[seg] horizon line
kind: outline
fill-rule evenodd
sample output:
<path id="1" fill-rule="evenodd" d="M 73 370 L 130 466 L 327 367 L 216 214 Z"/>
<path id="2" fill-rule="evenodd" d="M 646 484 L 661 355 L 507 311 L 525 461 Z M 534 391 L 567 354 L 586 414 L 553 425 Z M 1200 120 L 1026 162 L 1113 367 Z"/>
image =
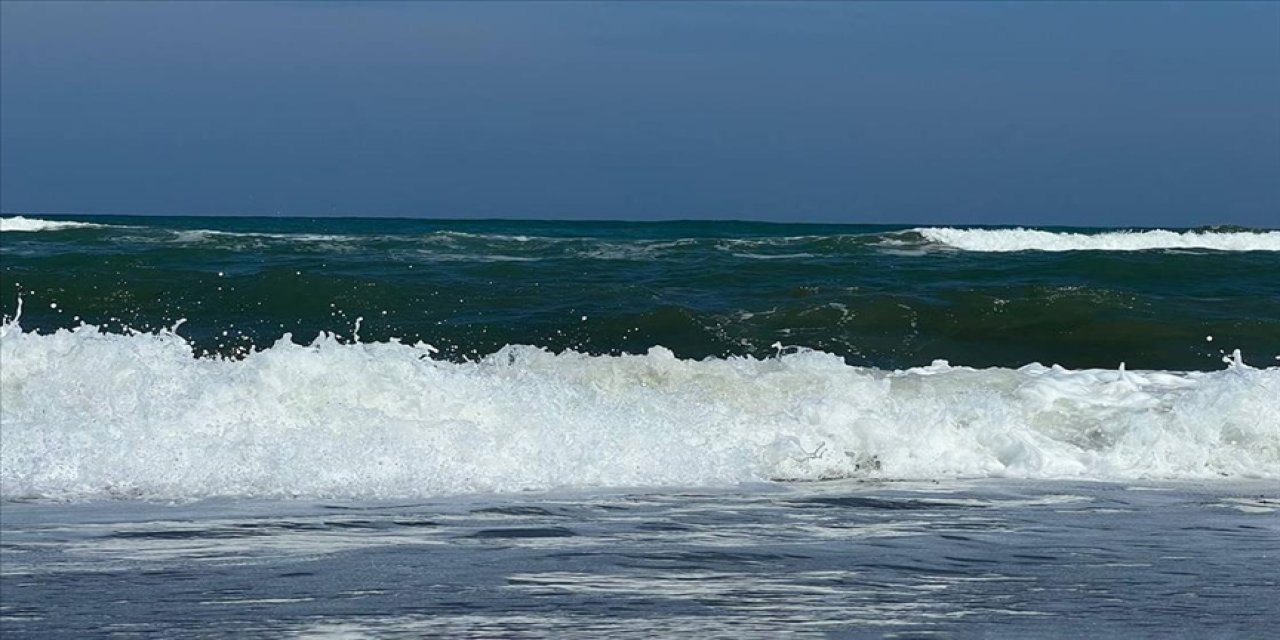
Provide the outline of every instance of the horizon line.
<path id="1" fill-rule="evenodd" d="M 121 213 L 46 212 L 40 211 L 0 211 L 0 216 L 108 217 L 157 218 L 197 218 L 274 219 L 393 220 L 451 222 L 514 222 L 547 223 L 634 224 L 674 224 L 708 223 L 828 226 L 940 227 L 993 227 L 1109 229 L 1186 230 L 1209 229 L 1221 227 L 1234 227 L 1239 229 L 1277 231 L 1280 227 L 1257 226 L 1232 223 L 1209 223 L 1191 226 L 1157 226 L 1116 224 L 1094 225 L 1043 223 L 991 222 L 984 223 L 966 222 L 953 222 L 949 223 L 925 222 L 789 221 L 742 218 L 657 218 L 651 219 L 617 218 L 612 219 L 590 218 L 494 217 L 490 216 L 464 217 L 416 216 L 397 214 L 360 214 L 340 213 L 336 214 L 254 213 L 157 213 L 143 212 Z"/>

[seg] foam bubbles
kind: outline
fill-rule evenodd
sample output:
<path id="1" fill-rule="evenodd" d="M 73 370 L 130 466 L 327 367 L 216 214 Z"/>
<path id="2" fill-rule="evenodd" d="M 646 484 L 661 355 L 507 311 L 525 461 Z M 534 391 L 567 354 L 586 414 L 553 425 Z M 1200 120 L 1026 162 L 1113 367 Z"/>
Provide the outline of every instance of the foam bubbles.
<path id="1" fill-rule="evenodd" d="M 641 356 L 588 356 L 513 345 L 474 363 L 434 361 L 431 346 L 390 343 L 343 344 L 329 334 L 304 347 L 285 340 L 241 360 L 194 359 L 190 345 L 171 331 L 154 334 L 110 335 L 88 325 L 41 336 L 9 323 L 0 328 L 0 496 L 70 499 L 129 497 L 184 499 L 211 496 L 417 496 L 563 487 L 727 485 L 746 481 L 864 476 L 927 478 L 967 476 L 1146 478 L 1280 477 L 1280 369 L 1255 369 L 1235 360 L 1218 372 L 1078 371 L 1032 364 L 1018 369 L 967 369 L 939 361 L 928 367 L 896 372 L 852 367 L 830 354 L 805 350 L 763 360 L 748 358 L 681 360 L 660 346 Z"/>
<path id="2" fill-rule="evenodd" d="M 1122 231 L 1091 234 L 1054 232 L 1023 228 L 997 229 L 919 228 L 913 230 L 929 241 L 968 251 L 993 252 L 1038 251 L 1135 251 L 1165 249 L 1203 249 L 1225 251 L 1280 251 L 1280 231 L 1244 231 L 1234 232 L 1157 230 L 1137 231 Z"/>
<path id="3" fill-rule="evenodd" d="M 0 232 L 24 232 L 49 231 L 76 228 L 95 228 L 105 226 L 97 224 L 60 220 L 55 221 L 35 218 L 28 218 L 21 216 L 0 218 Z"/>

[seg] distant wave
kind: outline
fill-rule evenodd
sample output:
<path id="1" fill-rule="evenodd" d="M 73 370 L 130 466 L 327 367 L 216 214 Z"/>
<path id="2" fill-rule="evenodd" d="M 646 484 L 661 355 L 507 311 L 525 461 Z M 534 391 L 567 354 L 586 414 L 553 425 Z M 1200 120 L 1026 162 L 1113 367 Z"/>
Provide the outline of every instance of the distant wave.
<path id="1" fill-rule="evenodd" d="M 725 485 L 756 480 L 811 480 L 840 477 L 926 478 L 992 476 L 1121 479 L 1247 477 L 1280 478 L 1280 368 L 1256 369 L 1236 360 L 1224 370 L 1209 372 L 1071 370 L 1034 364 L 1015 369 L 972 369 L 945 364 L 899 371 L 850 367 L 835 355 L 808 350 L 772 358 L 681 360 L 659 346 L 645 355 L 597 356 L 511 345 L 477 362 L 454 363 L 433 359 L 430 346 L 393 343 L 345 344 L 328 335 L 305 347 L 285 340 L 241 360 L 194 359 L 190 344 L 174 333 L 111 335 L 89 326 L 44 335 L 23 330 L 12 320 L 0 327 L 0 439 L 0 498 L 96 499 L 113 497 L 183 499 L 213 496 L 302 496 L 399 497 L 564 487 Z"/>
<path id="2" fill-rule="evenodd" d="M 1166 249 L 1199 249 L 1223 251 L 1280 251 L 1280 231 L 1208 231 L 1194 230 L 1182 231 L 1160 230 L 1106 232 L 1094 234 L 1055 232 L 1021 228 L 1007 229 L 964 229 L 963 228 L 919 228 L 912 230 L 928 241 L 967 251 L 989 252 L 1042 251 L 1058 252 L 1067 251 L 1136 251 Z"/>
<path id="3" fill-rule="evenodd" d="M 56 220 L 48 220 L 18 216 L 0 218 L 0 232 L 24 232 L 47 231 L 75 228 L 93 228 L 107 226 L 98 224 L 70 221 Z"/>

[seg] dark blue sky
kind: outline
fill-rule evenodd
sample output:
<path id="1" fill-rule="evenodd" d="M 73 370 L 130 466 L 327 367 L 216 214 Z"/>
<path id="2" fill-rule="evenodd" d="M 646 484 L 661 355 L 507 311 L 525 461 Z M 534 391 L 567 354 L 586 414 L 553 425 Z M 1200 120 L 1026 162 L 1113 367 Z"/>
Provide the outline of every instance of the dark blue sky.
<path id="1" fill-rule="evenodd" d="M 7 213 L 71 212 L 581 218 L 730 218 L 857 222 L 1178 225 L 1225 223 L 1280 226 L 1280 3 L 705 3 L 387 3 L 3 2 L 0 12 L 0 207 Z"/>

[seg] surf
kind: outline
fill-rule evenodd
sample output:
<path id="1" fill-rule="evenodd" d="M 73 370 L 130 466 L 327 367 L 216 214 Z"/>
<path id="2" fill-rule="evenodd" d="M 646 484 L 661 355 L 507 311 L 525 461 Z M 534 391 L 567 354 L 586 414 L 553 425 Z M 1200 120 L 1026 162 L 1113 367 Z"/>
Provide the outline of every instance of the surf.
<path id="1" fill-rule="evenodd" d="M 100 228 L 107 225 L 64 220 L 50 220 L 20 216 L 0 217 L 0 232 L 27 232 L 50 231 L 81 228 Z"/>
<path id="2" fill-rule="evenodd" d="M 1160 229 L 1133 231 L 1111 231 L 1095 233 L 1061 232 L 1022 228 L 997 229 L 937 227 L 925 227 L 911 230 L 930 242 L 963 251 L 990 252 L 1045 251 L 1050 252 L 1079 251 L 1137 251 L 1190 249 L 1224 251 L 1280 251 L 1280 231 L 1232 231 L 1188 230 L 1180 231 Z"/>
<path id="3" fill-rule="evenodd" d="M 111 334 L 89 325 L 43 334 L 24 330 L 15 318 L 0 326 L 0 498 L 88 500 L 122 498 L 181 500 L 220 496 L 382 498 L 591 487 L 727 486 L 754 481 L 799 481 L 843 477 L 914 479 L 991 477 L 1106 479 L 1280 478 L 1280 368 L 1254 368 L 1238 356 L 1212 372 L 1077 370 L 1031 363 L 1019 368 L 973 369 L 940 361 L 928 366 L 893 371 L 847 365 L 841 357 L 813 350 L 780 350 L 776 357 L 681 359 L 661 346 L 639 355 L 596 355 L 512 345 L 474 361 L 436 360 L 437 349 L 423 343 L 357 342 L 326 334 L 305 345 L 286 338 L 240 359 L 197 357 L 177 328 L 149 333 Z"/>

